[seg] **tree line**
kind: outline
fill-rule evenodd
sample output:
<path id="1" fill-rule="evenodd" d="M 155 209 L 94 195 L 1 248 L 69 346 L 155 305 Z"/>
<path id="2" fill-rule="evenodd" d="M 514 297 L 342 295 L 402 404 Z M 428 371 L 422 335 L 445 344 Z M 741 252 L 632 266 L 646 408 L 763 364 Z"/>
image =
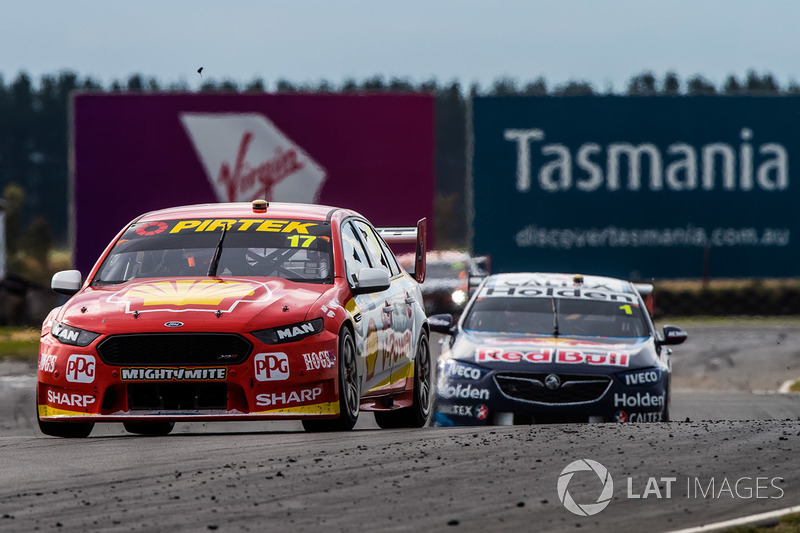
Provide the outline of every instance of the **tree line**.
<path id="1" fill-rule="evenodd" d="M 123 81 L 115 81 L 106 87 L 92 78 L 66 71 L 56 74 L 43 76 L 35 83 L 27 73 L 21 73 L 8 82 L 0 75 L 0 184 L 3 188 L 7 214 L 6 243 L 10 257 L 19 252 L 47 263 L 42 247 L 49 248 L 52 243 L 62 247 L 68 244 L 69 128 L 70 93 L 77 90 L 101 92 L 192 92 L 187 83 L 179 82 L 164 85 L 154 78 L 135 73 Z M 762 74 L 751 71 L 740 77 L 731 75 L 719 86 L 698 74 L 682 81 L 675 73 L 669 72 L 662 76 L 646 71 L 631 78 L 623 91 L 602 90 L 585 81 L 575 80 L 552 86 L 542 77 L 525 83 L 510 77 L 500 78 L 486 88 L 476 84 L 466 87 L 455 81 L 441 83 L 434 79 L 417 83 L 405 79 L 376 76 L 360 81 L 349 79 L 337 85 L 326 81 L 300 83 L 279 79 L 269 89 L 265 80 L 255 79 L 247 82 L 207 79 L 200 86 L 200 92 L 319 92 L 342 93 L 370 91 L 417 92 L 433 93 L 436 98 L 436 185 L 437 241 L 440 245 L 467 246 L 467 228 L 465 198 L 467 133 L 466 128 L 468 99 L 475 96 L 530 95 L 543 96 L 618 95 L 644 96 L 721 95 L 800 95 L 800 85 L 793 81 L 783 86 L 770 73 Z"/>

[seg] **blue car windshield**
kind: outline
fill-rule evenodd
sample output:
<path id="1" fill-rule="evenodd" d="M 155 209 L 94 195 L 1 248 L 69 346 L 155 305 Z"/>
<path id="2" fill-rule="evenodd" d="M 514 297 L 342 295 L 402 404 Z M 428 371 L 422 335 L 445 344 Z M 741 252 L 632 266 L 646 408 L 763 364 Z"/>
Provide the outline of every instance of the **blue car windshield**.
<path id="1" fill-rule="evenodd" d="M 464 322 L 464 329 L 483 332 L 500 332 L 539 335 L 610 337 L 649 337 L 649 329 L 639 304 L 620 301 L 599 301 L 587 299 L 507 297 L 487 297 L 475 300 L 469 310 Z"/>

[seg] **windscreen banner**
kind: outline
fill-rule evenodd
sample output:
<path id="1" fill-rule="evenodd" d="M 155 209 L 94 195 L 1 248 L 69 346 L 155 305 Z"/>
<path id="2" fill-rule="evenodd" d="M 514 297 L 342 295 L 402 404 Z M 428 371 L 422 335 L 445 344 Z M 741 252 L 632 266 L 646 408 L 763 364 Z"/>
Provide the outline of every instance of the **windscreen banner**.
<path id="1" fill-rule="evenodd" d="M 473 253 L 490 255 L 494 272 L 531 271 L 581 272 L 627 278 L 791 277 L 800 275 L 800 216 L 799 178 L 791 174 L 794 162 L 800 163 L 800 97 L 737 97 L 715 96 L 669 97 L 513 97 L 474 97 L 471 108 Z"/>
<path id="2" fill-rule="evenodd" d="M 75 264 L 86 275 L 111 239 L 135 217 L 149 211 L 181 205 L 263 199 L 270 201 L 314 203 L 357 210 L 375 225 L 414 226 L 423 216 L 433 226 L 434 164 L 434 97 L 422 94 L 113 94 L 75 93 L 72 105 L 72 235 Z"/>

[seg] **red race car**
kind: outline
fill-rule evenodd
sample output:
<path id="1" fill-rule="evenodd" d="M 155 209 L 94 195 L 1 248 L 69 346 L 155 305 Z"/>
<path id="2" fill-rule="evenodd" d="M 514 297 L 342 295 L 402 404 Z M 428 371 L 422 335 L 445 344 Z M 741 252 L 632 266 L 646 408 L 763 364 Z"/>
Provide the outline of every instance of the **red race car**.
<path id="1" fill-rule="evenodd" d="M 431 368 L 428 325 L 419 286 L 425 275 L 425 219 L 415 227 L 375 228 L 355 211 L 316 205 L 256 202 L 250 203 L 211 204 L 171 208 L 142 215 L 120 231 L 83 282 L 79 270 L 62 271 L 54 275 L 51 288 L 72 298 L 49 314 L 42 328 L 37 384 L 38 421 L 43 434 L 65 437 L 88 437 L 95 422 L 122 422 L 129 432 L 148 435 L 168 434 L 176 421 L 301 419 L 306 431 L 349 430 L 355 425 L 360 410 L 373 411 L 380 427 L 422 427 L 430 416 Z M 401 268 L 386 242 L 416 242 L 416 266 L 413 276 Z"/>

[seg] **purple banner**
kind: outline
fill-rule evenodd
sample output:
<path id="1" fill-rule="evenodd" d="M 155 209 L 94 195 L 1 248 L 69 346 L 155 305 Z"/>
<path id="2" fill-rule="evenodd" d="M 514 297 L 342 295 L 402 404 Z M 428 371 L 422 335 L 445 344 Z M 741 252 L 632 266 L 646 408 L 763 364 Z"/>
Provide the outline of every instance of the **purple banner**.
<path id="1" fill-rule="evenodd" d="M 73 100 L 73 199 L 72 230 L 75 265 L 85 276 L 114 235 L 135 217 L 148 211 L 185 204 L 252 200 L 259 197 L 274 201 L 314 203 L 355 209 L 376 225 L 414 225 L 419 218 L 428 217 L 428 228 L 433 228 L 434 163 L 434 99 L 431 95 L 391 94 L 342 95 L 338 94 L 107 94 L 77 93 Z"/>

